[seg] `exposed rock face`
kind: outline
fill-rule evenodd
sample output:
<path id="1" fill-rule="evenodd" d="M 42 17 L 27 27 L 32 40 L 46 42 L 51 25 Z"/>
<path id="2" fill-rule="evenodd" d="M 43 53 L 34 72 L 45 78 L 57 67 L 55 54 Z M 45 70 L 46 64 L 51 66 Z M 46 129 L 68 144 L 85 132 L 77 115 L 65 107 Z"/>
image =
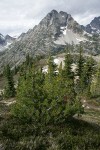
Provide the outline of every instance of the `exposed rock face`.
<path id="1" fill-rule="evenodd" d="M 14 38 L 8 35 L 6 35 L 5 38 L 6 42 L 13 43 L 11 42 L 15 41 L 16 38 Z"/>
<path id="2" fill-rule="evenodd" d="M 0 35 L 0 52 L 6 49 L 7 47 L 8 49 L 8 46 L 16 39 L 8 35 L 4 36 L 1 34 Z"/>
<path id="3" fill-rule="evenodd" d="M 91 34 L 100 34 L 100 15 L 99 17 L 95 17 L 91 22 L 91 23 L 86 26 L 87 27 L 82 26 L 82 29 L 87 30 L 85 31 Z"/>
<path id="4" fill-rule="evenodd" d="M 5 42 L 5 38 L 1 33 L 0 35 L 0 45 L 3 45 Z"/>
<path id="5" fill-rule="evenodd" d="M 0 51 L 4 49 L 3 48 L 5 45 L 5 38 L 1 33 L 0 36 Z"/>

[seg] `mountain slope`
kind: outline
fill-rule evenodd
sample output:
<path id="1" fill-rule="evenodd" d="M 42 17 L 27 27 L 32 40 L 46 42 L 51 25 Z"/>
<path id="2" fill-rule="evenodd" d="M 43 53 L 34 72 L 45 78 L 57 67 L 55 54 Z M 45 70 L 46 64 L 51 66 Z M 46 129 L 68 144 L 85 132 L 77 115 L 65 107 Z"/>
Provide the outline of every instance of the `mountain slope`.
<path id="1" fill-rule="evenodd" d="M 60 49 L 64 48 L 66 44 L 67 43 L 72 44 L 70 43 L 74 42 L 74 44 L 78 44 L 80 41 L 84 41 L 85 39 L 83 35 L 83 31 L 84 32 L 80 25 L 73 19 L 71 15 L 66 13 L 67 12 L 60 11 L 62 12 L 58 12 L 55 10 L 53 10 L 49 13 L 48 13 L 46 17 L 44 17 L 40 23 L 32 29 L 31 29 L 26 33 L 24 33 L 12 44 L 10 46 L 6 51 L 0 58 L 0 67 L 4 65 L 2 64 L 9 63 L 13 66 L 14 64 L 18 65 L 19 64 L 25 60 L 25 56 L 28 52 L 29 53 L 34 56 L 37 55 L 42 54 L 46 54 L 50 51 L 51 52 L 57 51 Z"/>
<path id="2" fill-rule="evenodd" d="M 91 23 L 84 27 L 83 25 L 82 27 L 85 31 L 91 34 L 99 34 L 100 36 L 100 16 L 98 17 L 96 17 L 90 22 Z"/>
<path id="3" fill-rule="evenodd" d="M 12 37 L 8 35 L 4 36 L 1 34 L 0 35 L 0 51 L 2 51 L 6 49 L 7 47 L 8 49 L 8 46 L 14 42 L 15 38 Z"/>

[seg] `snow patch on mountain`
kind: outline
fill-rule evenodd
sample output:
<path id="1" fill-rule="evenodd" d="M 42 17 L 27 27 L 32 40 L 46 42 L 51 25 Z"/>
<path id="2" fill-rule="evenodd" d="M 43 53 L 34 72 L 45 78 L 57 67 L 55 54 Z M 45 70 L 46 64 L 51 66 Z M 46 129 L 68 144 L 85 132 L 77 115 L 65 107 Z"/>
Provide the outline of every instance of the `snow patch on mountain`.
<path id="1" fill-rule="evenodd" d="M 0 35 L 0 39 L 1 37 L 4 41 L 5 39 L 5 37 L 1 34 Z"/>
<path id="2" fill-rule="evenodd" d="M 48 73 L 48 66 L 44 66 L 42 69 L 43 74 L 44 73 Z"/>
<path id="3" fill-rule="evenodd" d="M 74 44 L 78 44 L 82 41 L 86 41 L 87 39 L 86 38 L 79 35 L 80 34 L 75 33 L 71 30 L 67 29 L 67 27 L 63 27 L 63 29 L 62 31 L 61 29 L 62 33 L 60 37 L 57 37 L 59 38 L 55 41 L 54 42 L 55 44 L 62 45 L 66 45 L 66 43 L 72 44 L 73 41 Z M 62 29 L 62 27 L 60 28 Z"/>
<path id="4" fill-rule="evenodd" d="M 4 47 L 4 48 L 8 48 L 10 44 L 11 46 L 12 42 L 7 42 L 7 43 Z"/>
<path id="5" fill-rule="evenodd" d="M 16 39 L 8 35 L 4 36 L 1 34 L 0 35 L 0 52 L 1 52 L 8 48 L 10 44 L 11 45 L 15 40 Z"/>
<path id="6" fill-rule="evenodd" d="M 54 57 L 54 61 L 53 59 L 54 63 L 58 66 L 56 67 L 59 68 L 59 67 L 62 62 L 62 68 L 64 68 L 65 62 L 65 57 Z M 72 71 L 75 72 L 77 68 L 77 66 L 74 62 L 71 66 Z M 48 65 L 47 65 L 43 67 L 42 70 L 43 73 L 48 73 Z M 55 72 L 56 73 L 58 73 L 58 71 L 59 73 L 58 68 Z"/>
<path id="7" fill-rule="evenodd" d="M 59 63 L 59 59 L 55 58 L 57 59 L 54 59 L 54 63 L 57 64 Z"/>

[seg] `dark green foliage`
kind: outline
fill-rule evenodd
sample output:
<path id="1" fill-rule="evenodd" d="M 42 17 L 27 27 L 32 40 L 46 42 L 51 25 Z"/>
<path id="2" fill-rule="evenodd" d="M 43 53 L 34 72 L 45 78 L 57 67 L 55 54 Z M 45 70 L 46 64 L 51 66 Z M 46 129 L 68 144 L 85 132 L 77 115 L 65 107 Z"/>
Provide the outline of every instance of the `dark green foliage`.
<path id="1" fill-rule="evenodd" d="M 17 90 L 17 102 L 13 108 L 12 109 L 12 114 L 16 117 L 17 117 L 23 121 L 27 122 L 30 121 L 34 121 L 35 124 L 39 123 L 42 124 L 54 124 L 64 122 L 68 117 L 72 116 L 77 113 L 79 113 L 80 108 L 75 105 L 78 103 L 75 103 L 76 99 L 76 94 L 74 88 L 74 73 L 71 71 L 72 59 L 70 54 L 67 54 L 65 60 L 65 66 L 63 70 L 61 65 L 58 72 L 60 73 L 56 73 L 57 69 L 57 67 L 54 63 L 52 57 L 49 58 L 48 63 L 48 72 L 47 74 L 43 74 L 41 69 L 37 69 L 36 67 L 30 67 L 25 71 L 24 69 L 24 73 L 22 73 L 19 79 L 19 82 Z"/>
<path id="2" fill-rule="evenodd" d="M 12 105 L 10 113 L 10 117 L 6 118 L 1 121 L 0 128 L 0 142 L 2 146 L 6 150 L 81 150 L 100 150 L 100 127 L 94 124 L 90 125 L 89 123 L 79 120 L 73 119 L 75 114 L 79 116 L 85 112 L 82 106 L 81 99 L 82 96 L 90 96 L 90 89 L 93 77 L 94 71 L 94 62 L 91 57 L 83 61 L 83 57 L 81 52 L 79 58 L 77 74 L 80 77 L 77 85 L 76 74 L 72 70 L 72 66 L 73 62 L 71 54 L 67 53 L 65 59 L 65 65 L 63 69 L 62 62 L 58 68 L 54 63 L 52 57 L 49 58 L 48 63 L 48 73 L 43 73 L 41 68 L 37 67 L 36 62 L 30 64 L 30 58 L 31 57 L 27 56 L 26 61 L 21 68 L 20 73 L 17 90 L 17 95 L 16 99 L 17 99 L 16 103 Z M 79 96 L 78 90 L 83 91 Z"/>
<path id="3" fill-rule="evenodd" d="M 76 92 L 75 94 L 75 90 L 74 87 L 75 89 L 74 82 L 74 73 L 72 71 L 72 65 L 73 61 L 72 60 L 72 56 L 69 54 L 68 53 L 65 57 L 65 64 L 62 76 L 62 78 L 64 82 L 65 89 L 66 93 L 65 91 L 66 95 L 64 96 L 66 96 L 68 101 L 69 101 L 70 104 L 74 102 L 72 101 L 75 100 Z"/>
<path id="4" fill-rule="evenodd" d="M 33 58 L 28 54 L 26 56 L 26 63 L 25 61 L 26 66 L 31 67 L 32 67 L 33 62 Z"/>
<path id="5" fill-rule="evenodd" d="M 80 51 L 78 60 L 77 64 L 76 77 L 78 77 L 76 84 L 76 90 L 77 94 L 81 95 L 81 96 L 85 95 L 83 96 L 90 97 L 91 95 L 91 91 L 90 89 L 94 73 L 95 69 L 95 64 L 96 64 L 92 57 L 87 57 L 87 59 L 84 59 L 83 55 L 82 54 L 82 48 L 80 45 Z"/>
<path id="6" fill-rule="evenodd" d="M 82 52 L 83 54 L 83 50 L 80 44 L 79 56 L 77 64 L 77 74 L 79 77 L 80 78 L 81 78 L 83 70 L 84 62 L 85 62 Z"/>
<path id="7" fill-rule="evenodd" d="M 37 122 L 36 120 L 40 119 L 38 118 L 39 113 L 41 113 L 39 109 L 42 109 L 41 106 L 40 106 L 44 98 L 43 87 L 42 88 L 43 78 L 44 78 L 42 73 L 41 75 L 41 71 L 40 71 L 36 73 L 34 72 L 32 75 L 32 71 L 29 70 L 26 74 L 26 77 L 22 76 L 20 77 L 18 86 L 17 91 L 17 98 L 18 100 L 14 107 L 12 108 L 12 112 L 15 117 L 17 117 L 23 121 L 27 122 L 30 121 L 35 120 L 33 121 Z"/>
<path id="8" fill-rule="evenodd" d="M 72 71 L 71 70 L 71 66 L 73 62 L 72 60 L 72 56 L 68 53 L 67 55 L 66 53 L 65 60 L 64 72 L 63 76 L 64 74 L 64 78 L 66 78 L 70 79 L 71 77 L 71 80 L 74 76 Z"/>
<path id="9" fill-rule="evenodd" d="M 14 118 L 10 118 L 9 120 L 5 119 L 2 123 L 0 127 L 0 135 L 1 139 L 0 140 L 5 150 L 56 150 L 54 149 L 59 150 L 85 150 L 83 149 L 90 150 L 99 150 L 100 148 L 100 128 L 99 126 L 91 125 L 89 123 L 79 120 L 71 119 L 66 122 L 66 123 L 54 126 L 50 125 L 44 127 L 43 125 L 37 126 L 36 126 L 33 124 L 28 123 L 23 124 L 18 120 Z"/>
<path id="10" fill-rule="evenodd" d="M 76 91 L 78 94 L 82 94 L 83 91 L 82 86 L 82 82 L 81 84 L 83 75 L 83 69 L 85 61 L 82 53 L 83 53 L 83 50 L 80 44 L 79 54 L 77 64 L 76 77 L 78 77 L 76 84 Z"/>
<path id="11" fill-rule="evenodd" d="M 82 92 L 83 90 L 85 94 L 85 95 L 89 97 L 91 96 L 90 88 L 91 86 L 92 78 L 94 71 L 94 65 L 95 65 L 94 61 L 90 56 L 90 59 L 89 57 L 84 65 L 82 76 L 80 82 Z"/>
<path id="12" fill-rule="evenodd" d="M 15 93 L 14 82 L 12 72 L 11 73 L 10 67 L 11 66 L 7 65 L 4 70 L 4 74 L 6 79 L 6 86 L 4 92 L 4 97 L 8 98 L 13 97 L 15 96 L 16 92 Z"/>
<path id="13" fill-rule="evenodd" d="M 95 73 L 94 78 L 93 76 L 93 81 L 91 85 L 91 92 L 93 97 L 99 97 L 100 95 L 100 64 L 99 64 Z"/>

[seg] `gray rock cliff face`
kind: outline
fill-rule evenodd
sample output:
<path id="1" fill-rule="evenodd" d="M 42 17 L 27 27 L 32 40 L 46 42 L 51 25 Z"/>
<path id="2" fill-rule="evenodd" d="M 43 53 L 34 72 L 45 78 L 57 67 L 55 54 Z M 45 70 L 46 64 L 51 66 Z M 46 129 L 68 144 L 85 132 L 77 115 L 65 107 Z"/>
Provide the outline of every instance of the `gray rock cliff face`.
<path id="1" fill-rule="evenodd" d="M 5 38 L 1 33 L 0 35 L 0 45 L 3 45 L 5 42 Z"/>
<path id="2" fill-rule="evenodd" d="M 82 28 L 83 29 L 87 32 L 91 34 L 99 34 L 100 36 L 100 15 L 99 17 L 95 17 L 91 22 L 91 23 L 84 27 L 83 25 Z"/>
<path id="3" fill-rule="evenodd" d="M 12 43 L 14 43 L 12 42 L 16 39 L 8 35 L 4 36 L 1 34 L 0 35 L 0 52 L 6 49 L 7 47 L 8 49 L 8 46 Z"/>

